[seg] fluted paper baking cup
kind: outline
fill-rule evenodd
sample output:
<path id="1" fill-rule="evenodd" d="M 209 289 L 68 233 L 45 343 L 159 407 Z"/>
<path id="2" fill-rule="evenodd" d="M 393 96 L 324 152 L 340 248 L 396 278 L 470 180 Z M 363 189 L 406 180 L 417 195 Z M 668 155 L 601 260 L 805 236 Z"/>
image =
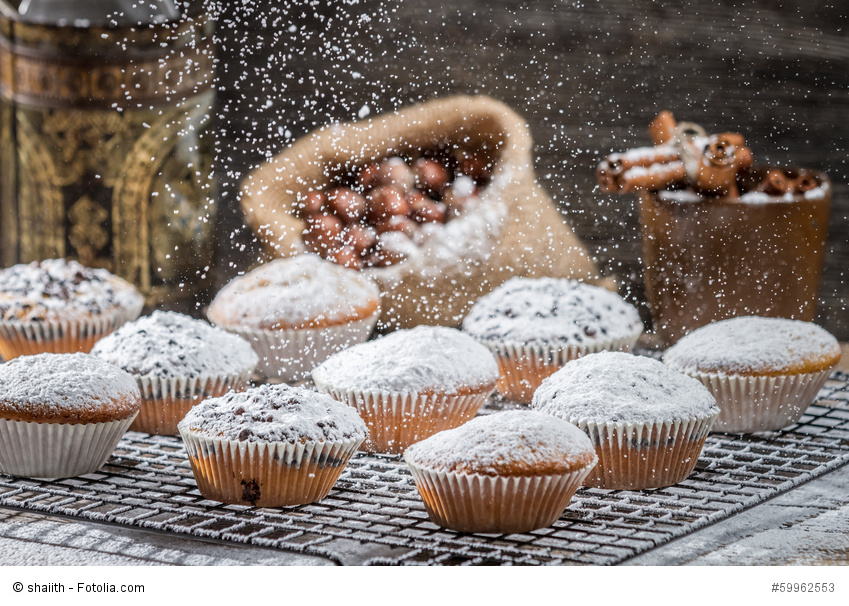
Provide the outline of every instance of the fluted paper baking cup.
<path id="1" fill-rule="evenodd" d="M 713 430 L 718 432 L 745 433 L 777 430 L 797 422 L 811 404 L 832 371 L 828 369 L 819 372 L 771 377 L 765 376 L 746 376 L 686 371 L 688 375 L 701 381 L 714 396 L 721 412 Z"/>
<path id="2" fill-rule="evenodd" d="M 405 457 L 430 519 L 437 525 L 461 532 L 506 534 L 525 532 L 549 526 L 561 516 L 592 466 L 584 467 L 568 473 L 534 476 L 491 476 L 430 469 L 420 466 Z"/>
<path id="3" fill-rule="evenodd" d="M 597 466 L 590 472 L 585 480 L 585 485 L 606 489 L 631 490 L 658 488 L 673 485 L 685 479 L 693 470 L 701 453 L 707 436 L 719 413 L 715 412 L 700 418 L 654 423 L 599 423 L 576 419 L 568 419 L 589 435 L 599 460 Z"/>
<path id="4" fill-rule="evenodd" d="M 97 341 L 109 334 L 128 321 L 134 320 L 141 313 L 141 303 L 131 309 L 120 309 L 76 321 L 58 321 L 48 320 L 40 321 L 0 320 L 0 355 L 7 361 L 22 355 L 33 355 L 41 353 L 62 353 L 89 352 Z"/>
<path id="5" fill-rule="evenodd" d="M 474 393 L 464 394 L 369 392 L 339 389 L 315 380 L 318 390 L 356 409 L 368 428 L 369 435 L 364 444 L 363 450 L 380 453 L 399 454 L 411 445 L 441 431 L 457 427 L 474 417 L 492 391 L 488 389 Z"/>
<path id="6" fill-rule="evenodd" d="M 103 466 L 135 417 L 134 415 L 124 419 L 99 423 L 82 423 L 78 424 L 25 422 L 0 419 L 0 472 L 15 476 L 33 478 L 61 478 L 72 477 L 94 472 Z"/>
<path id="7" fill-rule="evenodd" d="M 630 352 L 642 333 L 641 331 L 627 337 L 576 345 L 552 344 L 519 344 L 521 343 L 479 341 L 493 352 L 499 364 L 500 377 L 497 389 L 504 396 L 513 401 L 526 404 L 531 403 L 534 392 L 546 378 L 561 368 L 569 361 L 589 354 L 604 351 L 617 351 Z"/>
<path id="8" fill-rule="evenodd" d="M 230 391 L 243 391 L 253 372 L 247 370 L 240 373 L 218 376 L 182 377 L 172 378 L 133 374 L 142 394 L 142 402 L 139 414 L 131 426 L 130 430 L 160 435 L 177 435 L 177 425 L 192 407 L 211 397 L 218 397 Z"/>
<path id="9" fill-rule="evenodd" d="M 287 382 L 297 381 L 308 377 L 312 370 L 332 355 L 342 350 L 366 341 L 370 335 L 380 315 L 379 311 L 366 318 L 344 324 L 315 328 L 267 330 L 254 330 L 241 327 L 220 325 L 225 329 L 241 336 L 250 342 L 260 359 L 257 371 L 269 378 L 279 378 Z"/>
<path id="10" fill-rule="evenodd" d="M 363 439 L 355 439 L 333 442 L 276 443 L 243 441 L 207 437 L 193 431 L 180 428 L 180 434 L 183 439 L 198 489 L 205 498 L 224 503 L 268 507 L 299 505 L 315 502 L 327 496 Z"/>

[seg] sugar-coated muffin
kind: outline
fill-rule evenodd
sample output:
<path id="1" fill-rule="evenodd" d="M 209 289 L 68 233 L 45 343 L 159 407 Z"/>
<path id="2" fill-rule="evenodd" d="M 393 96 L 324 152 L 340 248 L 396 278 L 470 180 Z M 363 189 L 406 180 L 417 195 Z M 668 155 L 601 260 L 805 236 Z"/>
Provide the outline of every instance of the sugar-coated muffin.
<path id="1" fill-rule="evenodd" d="M 409 447 L 404 455 L 431 520 L 438 525 L 463 532 L 504 533 L 525 532 L 550 525 L 562 514 L 578 487 L 597 461 L 594 448 L 587 436 L 573 424 L 541 413 L 526 410 L 499 413 L 478 417 L 457 428 L 438 433 Z"/>
<path id="2" fill-rule="evenodd" d="M 401 453 L 408 446 L 437 432 L 455 427 L 472 418 L 494 389 L 499 376 L 497 363 L 489 350 L 461 331 L 445 327 L 420 326 L 413 329 L 397 331 L 372 341 L 354 346 L 331 357 L 313 371 L 312 377 L 319 390 L 357 409 L 369 428 L 369 439 L 364 447 L 368 450 L 387 453 Z"/>
<path id="3" fill-rule="evenodd" d="M 513 278 L 478 300 L 463 321 L 462 329 L 491 349 L 498 359 L 501 373 L 498 389 L 506 398 L 528 404 L 540 383 L 570 360 L 591 353 L 604 350 L 629 351 L 642 333 L 643 326 L 637 310 L 618 295 L 605 289 L 566 279 L 544 278 Z"/>
<path id="4" fill-rule="evenodd" d="M 108 334 L 127 321 L 135 319 L 141 311 L 144 301 L 133 285 L 103 269 L 88 268 L 73 260 L 52 259 L 0 269 L 0 356 L 7 360 L 20 356 L 49 352 L 54 353 L 88 352 L 97 340 Z"/>
<path id="5" fill-rule="evenodd" d="M 143 399 L 140 412 L 130 429 L 155 434 L 176 435 L 178 423 L 192 406 L 209 397 L 218 397 L 231 390 L 239 391 L 243 390 L 258 363 L 258 357 L 249 342 L 241 337 L 179 313 L 156 311 L 151 315 L 128 323 L 95 344 L 92 354 L 132 374 L 140 387 Z"/>
<path id="6" fill-rule="evenodd" d="M 697 381 L 673 370 L 655 359 L 618 352 L 599 352 L 573 360 L 543 382 L 533 397 L 533 408 L 572 423 L 586 432 L 595 447 L 600 462 L 584 481 L 587 485 L 610 489 L 643 489 L 663 487 L 680 482 L 691 473 L 702 450 L 706 438 L 719 412 L 712 394 Z"/>
<path id="7" fill-rule="evenodd" d="M 269 507 L 304 504 L 320 500 L 328 494 L 367 433 L 365 425 L 355 410 L 324 395 L 304 388 L 285 385 L 263 385 L 243 392 L 231 392 L 221 397 L 208 399 L 191 409 L 178 425 L 199 490 L 206 498 L 227 503 Z"/>
<path id="8" fill-rule="evenodd" d="M 0 472 L 23 477 L 49 478 L 70 477 L 94 472 L 103 465 L 138 412 L 141 400 L 139 390 L 132 376 L 120 369 L 94 356 L 82 353 L 66 354 L 45 353 L 31 356 L 20 356 L 0 366 Z"/>
<path id="9" fill-rule="evenodd" d="M 363 273 L 337 265 L 310 253 L 271 261 L 229 282 L 216 296 L 208 309 L 208 317 L 214 324 L 244 337 L 251 342 L 260 357 L 259 370 L 267 376 L 293 381 L 307 377 L 313 368 L 334 353 L 368 338 L 380 314 L 380 295 L 378 287 Z"/>
<path id="10" fill-rule="evenodd" d="M 812 402 L 841 356 L 838 340 L 814 323 L 785 319 L 744 316 L 716 322 L 700 328 L 686 335 L 665 353 L 664 361 L 669 367 L 698 379 L 714 394 L 721 412 L 713 430 L 742 433 L 776 430 L 796 422 Z"/>

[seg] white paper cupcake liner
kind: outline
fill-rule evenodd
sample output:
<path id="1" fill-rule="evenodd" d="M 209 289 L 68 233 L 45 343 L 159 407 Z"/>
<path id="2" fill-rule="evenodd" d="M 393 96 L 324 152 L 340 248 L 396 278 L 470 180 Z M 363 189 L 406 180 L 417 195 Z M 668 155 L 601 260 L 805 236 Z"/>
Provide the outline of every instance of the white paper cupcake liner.
<path id="1" fill-rule="evenodd" d="M 6 360 L 22 355 L 33 355 L 41 353 L 60 353 L 89 352 L 95 343 L 127 322 L 136 319 L 141 312 L 142 304 L 140 303 L 132 308 L 120 309 L 76 321 L 63 321 L 47 320 L 38 322 L 14 320 L 0 320 L 0 354 Z"/>
<path id="2" fill-rule="evenodd" d="M 470 474 L 424 468 L 405 457 L 430 519 L 439 526 L 463 532 L 507 534 L 525 532 L 549 526 L 561 516 L 592 466 L 584 467 L 569 473 L 535 476 L 519 476 L 513 477 Z"/>
<path id="3" fill-rule="evenodd" d="M 364 342 L 368 339 L 380 315 L 379 310 L 371 316 L 345 324 L 316 328 L 268 330 L 253 330 L 241 327 L 220 325 L 225 329 L 241 336 L 250 342 L 260 359 L 257 371 L 268 378 L 279 378 L 287 382 L 293 382 L 307 378 L 312 370 L 332 355 L 353 345 Z"/>
<path id="4" fill-rule="evenodd" d="M 693 470 L 701 453 L 706 438 L 717 417 L 717 412 L 700 418 L 656 423 L 598 423 L 577 419 L 568 419 L 590 436 L 600 462 L 588 475 L 585 481 L 586 485 L 605 489 L 634 490 L 656 488 L 673 485 L 685 479 Z"/>
<path id="5" fill-rule="evenodd" d="M 43 423 L 16 421 L 0 419 L 0 472 L 15 476 L 33 478 L 61 478 L 72 477 L 94 472 L 103 466 L 135 417 L 108 422 L 72 424 L 62 423 Z"/>
<path id="6" fill-rule="evenodd" d="M 713 430 L 718 432 L 745 433 L 777 430 L 797 422 L 811 404 L 830 374 L 831 369 L 818 372 L 773 377 L 733 375 L 687 371 L 688 375 L 699 380 L 712 392 L 721 411 Z"/>
<path id="7" fill-rule="evenodd" d="M 252 374 L 252 369 L 243 372 L 219 376 L 182 377 L 172 378 L 133 374 L 142 394 L 142 404 L 138 416 L 131 426 L 131 430 L 160 435 L 177 435 L 177 424 L 188 413 L 191 408 L 209 397 L 218 397 L 230 391 L 242 391 L 247 384 Z"/>
<path id="8" fill-rule="evenodd" d="M 269 507 L 297 505 L 315 502 L 327 496 L 363 439 L 354 439 L 332 442 L 277 443 L 243 441 L 207 437 L 196 432 L 180 428 L 180 434 L 184 442 L 198 489 L 205 498 L 225 503 Z"/>
<path id="9" fill-rule="evenodd" d="M 457 427 L 474 417 L 490 394 L 491 390 L 462 395 L 377 392 L 365 392 L 341 389 L 316 381 L 318 390 L 356 409 L 368 428 L 369 436 L 365 441 L 363 449 L 371 452 L 399 454 L 411 445 L 441 431 Z"/>
<path id="10" fill-rule="evenodd" d="M 572 360 L 589 354 L 604 351 L 617 351 L 630 352 L 642 333 L 641 331 L 626 337 L 582 344 L 527 344 L 504 342 L 479 341 L 494 353 L 498 361 L 501 377 L 498 384 L 498 391 L 508 399 L 525 404 L 531 403 L 534 392 L 546 378 Z"/>

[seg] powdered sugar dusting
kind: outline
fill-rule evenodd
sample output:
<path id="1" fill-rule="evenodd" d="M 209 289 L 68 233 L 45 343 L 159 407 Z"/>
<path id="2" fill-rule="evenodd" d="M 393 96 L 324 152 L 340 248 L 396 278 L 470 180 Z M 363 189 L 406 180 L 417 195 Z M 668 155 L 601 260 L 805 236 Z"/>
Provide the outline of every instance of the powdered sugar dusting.
<path id="1" fill-rule="evenodd" d="M 582 420 L 600 423 L 659 423 L 701 418 L 718 412 L 714 397 L 699 381 L 678 372 L 651 358 L 618 352 L 600 352 L 571 361 L 543 382 L 534 394 L 532 406 L 540 411 L 576 423 Z"/>
<path id="2" fill-rule="evenodd" d="M 179 424 L 180 431 L 197 431 L 209 437 L 219 437 L 232 440 L 258 442 L 302 442 L 309 441 L 322 442 L 366 438 L 366 426 L 354 408 L 338 402 L 329 396 L 301 387 L 267 384 L 241 392 L 231 392 L 221 397 L 208 399 L 193 408 Z"/>
<path id="3" fill-rule="evenodd" d="M 464 388 L 494 386 L 499 374 L 497 363 L 489 350 L 458 330 L 445 327 L 420 326 L 409 330 L 399 330 L 379 339 L 354 346 L 331 357 L 313 371 L 313 378 L 318 383 L 342 389 L 371 392 L 380 391 L 399 393 L 420 393 L 430 391 L 452 394 Z"/>
<path id="4" fill-rule="evenodd" d="M 293 257 L 271 261 L 228 283 L 216 296 L 209 309 L 209 317 L 216 324 L 224 326 L 240 325 L 261 328 L 299 328 L 313 323 L 336 324 L 358 318 L 362 313 L 362 309 L 378 305 L 379 291 L 376 285 L 362 273 L 338 265 L 312 254 L 304 254 Z"/>
<path id="5" fill-rule="evenodd" d="M 811 367 L 808 371 L 821 370 L 835 364 L 840 356 L 839 343 L 833 336 L 816 324 L 794 320 L 745 316 L 716 322 L 700 328 L 687 335 L 665 353 L 664 362 L 680 370 L 699 370 L 703 372 L 724 372 L 729 374 L 755 372 L 770 373 L 800 372 L 807 366 L 819 360 L 823 368 Z"/>
<path id="6" fill-rule="evenodd" d="M 493 475 L 508 469 L 550 469 L 552 464 L 562 464 L 566 459 L 589 455 L 595 451 L 586 434 L 571 423 L 533 411 L 511 411 L 478 417 L 457 428 L 441 432 L 409 447 L 404 456 L 416 464 L 436 469 L 455 470 L 471 470 L 486 475 Z"/>
<path id="7" fill-rule="evenodd" d="M 88 268 L 73 260 L 50 259 L 42 261 L 18 265 L 0 271 L 0 318 L 7 320 L 13 319 L 26 320 L 51 320 L 64 317 L 68 311 L 93 315 L 117 309 L 141 309 L 143 301 L 141 296 L 131 284 L 103 269 Z"/>
<path id="8" fill-rule="evenodd" d="M 99 414 L 103 406 L 113 406 L 118 399 L 134 403 L 137 411 L 141 396 L 136 382 L 131 375 L 107 362 L 89 354 L 80 353 L 68 354 L 45 354 L 22 356 L 0 365 L 0 399 L 3 409 L 15 415 L 26 415 L 36 408 L 55 415 Z"/>
<path id="9" fill-rule="evenodd" d="M 638 311 L 616 294 L 605 289 L 565 279 L 545 278 L 534 279 L 517 277 L 509 280 L 477 301 L 463 322 L 463 330 L 479 340 L 526 343 L 540 342 L 545 343 L 559 342 L 577 344 L 624 338 L 641 332 L 643 328 Z"/>
<path id="10" fill-rule="evenodd" d="M 258 357 L 249 342 L 238 336 L 211 326 L 205 322 L 174 312 L 156 311 L 151 315 L 124 325 L 115 332 L 97 342 L 91 353 L 131 373 L 158 377 L 179 378 L 214 377 L 245 373 L 253 370 L 258 362 Z"/>

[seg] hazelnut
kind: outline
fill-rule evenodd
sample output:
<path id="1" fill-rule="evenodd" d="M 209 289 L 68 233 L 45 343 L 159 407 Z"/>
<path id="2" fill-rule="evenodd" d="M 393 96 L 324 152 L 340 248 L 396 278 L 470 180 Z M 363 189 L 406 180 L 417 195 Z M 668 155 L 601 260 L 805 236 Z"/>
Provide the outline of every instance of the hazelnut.
<path id="1" fill-rule="evenodd" d="M 430 194 L 437 195 L 443 191 L 450 181 L 450 175 L 448 169 L 444 166 L 433 160 L 424 158 L 420 158 L 414 163 L 413 168 L 415 176 L 415 185 L 421 190 Z"/>
<path id="2" fill-rule="evenodd" d="M 432 199 L 419 191 L 415 189 L 406 193 L 405 198 L 409 205 L 409 212 L 412 213 L 417 207 L 422 205 L 423 202 L 432 201 Z"/>
<path id="3" fill-rule="evenodd" d="M 411 217 L 419 223 L 429 223 L 433 222 L 444 223 L 447 217 L 447 206 L 443 203 L 431 201 L 427 199 L 413 203 Z"/>
<path id="4" fill-rule="evenodd" d="M 344 187 L 340 187 L 332 190 L 327 195 L 327 205 L 329 210 L 343 221 L 349 223 L 355 222 L 363 216 L 366 206 L 366 201 L 363 196 L 348 188 Z"/>
<path id="5" fill-rule="evenodd" d="M 401 157 L 392 157 L 380 163 L 375 175 L 374 185 L 386 186 L 391 185 L 397 187 L 403 192 L 407 191 L 413 187 L 415 182 L 415 175 L 413 171 Z"/>
<path id="6" fill-rule="evenodd" d="M 381 220 L 396 215 L 407 215 L 409 211 L 409 204 L 400 190 L 391 186 L 384 186 L 375 189 L 370 192 L 367 197 L 366 216 L 371 223 L 375 224 Z"/>
<path id="7" fill-rule="evenodd" d="M 357 224 L 353 224 L 345 227 L 340 238 L 344 244 L 353 248 L 359 255 L 363 255 L 368 249 L 374 246 L 377 241 L 377 233 L 374 228 Z"/>
<path id="8" fill-rule="evenodd" d="M 357 177 L 357 182 L 364 190 L 369 189 L 374 185 L 375 179 L 380 165 L 373 163 L 368 165 L 367 165 L 360 170 Z"/>
<path id="9" fill-rule="evenodd" d="M 417 223 L 408 217 L 399 215 L 394 215 L 378 222 L 375 226 L 378 234 L 382 234 L 388 232 L 400 232 L 412 238 L 418 229 Z"/>
<path id="10" fill-rule="evenodd" d="M 365 258 L 365 265 L 371 267 L 386 267 L 397 263 L 404 260 L 405 256 L 400 252 L 392 250 L 379 241 L 373 251 Z"/>
<path id="11" fill-rule="evenodd" d="M 321 192 L 317 190 L 311 190 L 299 199 L 297 206 L 297 216 L 300 218 L 305 219 L 310 216 L 320 213 L 326 200 L 325 195 Z"/>
<path id="12" fill-rule="evenodd" d="M 329 254 L 327 258 L 337 264 L 352 269 L 359 270 L 363 268 L 363 261 L 360 256 L 354 248 L 350 246 L 342 246 Z"/>
<path id="13" fill-rule="evenodd" d="M 308 251 L 324 255 L 330 251 L 337 249 L 341 244 L 342 223 L 337 217 L 326 214 L 318 214 L 309 217 L 306 221 L 306 227 L 303 233 L 303 241 Z"/>
<path id="14" fill-rule="evenodd" d="M 483 152 L 475 152 L 465 151 L 460 153 L 459 160 L 459 172 L 473 179 L 479 183 L 489 178 L 490 167 L 490 163 L 486 156 Z"/>

